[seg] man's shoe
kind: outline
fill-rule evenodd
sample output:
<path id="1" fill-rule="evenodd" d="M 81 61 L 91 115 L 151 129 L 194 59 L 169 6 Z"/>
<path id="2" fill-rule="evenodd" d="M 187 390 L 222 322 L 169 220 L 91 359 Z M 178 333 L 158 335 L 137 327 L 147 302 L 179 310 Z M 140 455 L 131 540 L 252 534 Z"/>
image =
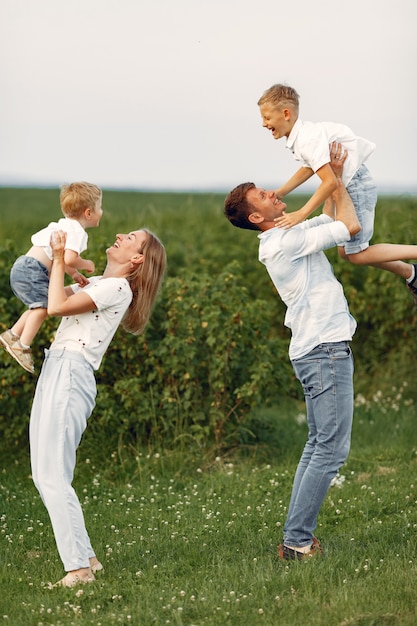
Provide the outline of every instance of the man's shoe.
<path id="1" fill-rule="evenodd" d="M 414 278 L 412 283 L 406 283 L 407 287 L 411 293 L 413 297 L 414 301 L 417 307 L 417 264 L 413 264 L 414 269 L 415 273 L 415 278 Z"/>
<path id="2" fill-rule="evenodd" d="M 278 556 L 280 560 L 306 560 L 318 555 L 322 554 L 322 548 L 320 543 L 318 539 L 314 536 L 310 551 L 304 552 L 299 551 L 294 548 L 281 544 L 278 547 Z"/>
<path id="3" fill-rule="evenodd" d="M 11 346 L 4 344 L 2 338 L 2 344 L 10 355 L 28 372 L 32 374 L 35 372 L 34 365 L 32 357 L 32 352 L 30 348 L 24 348 L 21 344 L 19 340 L 14 342 Z"/>

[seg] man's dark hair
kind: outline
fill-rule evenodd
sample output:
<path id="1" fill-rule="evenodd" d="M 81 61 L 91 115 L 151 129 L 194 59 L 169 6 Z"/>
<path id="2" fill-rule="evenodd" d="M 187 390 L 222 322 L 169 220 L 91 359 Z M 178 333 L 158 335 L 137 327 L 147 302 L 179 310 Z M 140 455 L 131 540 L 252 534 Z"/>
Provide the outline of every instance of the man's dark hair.
<path id="1" fill-rule="evenodd" d="M 251 182 L 247 182 L 239 185 L 232 190 L 226 197 L 224 205 L 224 213 L 228 220 L 235 226 L 240 228 L 259 231 L 259 227 L 248 219 L 249 215 L 255 211 L 254 207 L 248 201 L 246 196 L 248 191 L 255 188 L 255 184 Z"/>

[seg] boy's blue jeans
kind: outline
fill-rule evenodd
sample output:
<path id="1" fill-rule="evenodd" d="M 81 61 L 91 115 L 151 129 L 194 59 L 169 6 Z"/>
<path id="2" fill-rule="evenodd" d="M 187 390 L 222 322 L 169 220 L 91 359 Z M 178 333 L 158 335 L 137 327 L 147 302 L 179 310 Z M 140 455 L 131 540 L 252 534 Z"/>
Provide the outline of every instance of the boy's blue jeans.
<path id="1" fill-rule="evenodd" d="M 292 361 L 293 368 L 304 389 L 309 433 L 308 438 L 296 471 L 286 522 L 284 528 L 284 543 L 290 546 L 303 547 L 312 543 L 314 531 L 316 527 L 318 514 L 332 479 L 347 458 L 349 452 L 353 413 L 353 358 L 348 341 L 320 344 L 304 357 Z"/>

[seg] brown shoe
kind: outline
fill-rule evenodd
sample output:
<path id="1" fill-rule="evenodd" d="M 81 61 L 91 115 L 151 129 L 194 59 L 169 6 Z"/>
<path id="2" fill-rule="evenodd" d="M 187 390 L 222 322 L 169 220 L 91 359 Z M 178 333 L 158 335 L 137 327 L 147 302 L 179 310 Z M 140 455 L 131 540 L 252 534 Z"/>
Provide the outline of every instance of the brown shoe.
<path id="1" fill-rule="evenodd" d="M 278 556 L 280 560 L 306 560 L 315 556 L 322 554 L 322 549 L 321 545 L 319 541 L 316 537 L 313 537 L 313 541 L 311 545 L 310 551 L 304 552 L 299 551 L 295 548 L 289 547 L 283 544 L 279 544 L 278 549 Z"/>

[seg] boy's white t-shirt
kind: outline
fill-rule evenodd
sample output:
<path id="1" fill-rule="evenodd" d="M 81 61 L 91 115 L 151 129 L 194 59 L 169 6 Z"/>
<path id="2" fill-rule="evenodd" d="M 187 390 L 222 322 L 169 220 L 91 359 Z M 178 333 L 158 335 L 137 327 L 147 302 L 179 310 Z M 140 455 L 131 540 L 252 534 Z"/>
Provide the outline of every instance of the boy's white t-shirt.
<path id="1" fill-rule="evenodd" d="M 69 218 L 62 218 L 57 222 L 52 222 L 45 228 L 32 235 L 31 240 L 33 245 L 42 247 L 50 260 L 54 257 L 50 245 L 51 234 L 57 230 L 61 230 L 65 232 L 67 236 L 66 239 L 65 249 L 72 250 L 79 254 L 80 254 L 87 249 L 88 240 L 88 236 L 85 230 L 77 220 Z"/>
<path id="2" fill-rule="evenodd" d="M 124 278 L 109 277 L 111 278 L 92 277 L 87 287 L 81 288 L 78 284 L 72 285 L 74 293 L 82 290 L 88 294 L 96 305 L 95 310 L 84 313 L 63 317 L 56 333 L 55 338 L 49 350 L 66 350 L 81 353 L 96 371 L 99 367 L 103 357 L 120 323 L 132 300 L 132 292 L 128 281 Z"/>
<path id="3" fill-rule="evenodd" d="M 342 180 L 346 187 L 358 169 L 371 155 L 375 149 L 375 144 L 354 134 L 348 126 L 342 124 L 330 122 L 305 122 L 298 118 L 293 127 L 286 143 L 286 147 L 291 150 L 295 159 L 301 162 L 303 166 L 311 168 L 315 173 L 321 167 L 330 162 L 330 151 L 329 144 L 336 141 L 342 144 L 348 154 L 343 166 Z"/>

